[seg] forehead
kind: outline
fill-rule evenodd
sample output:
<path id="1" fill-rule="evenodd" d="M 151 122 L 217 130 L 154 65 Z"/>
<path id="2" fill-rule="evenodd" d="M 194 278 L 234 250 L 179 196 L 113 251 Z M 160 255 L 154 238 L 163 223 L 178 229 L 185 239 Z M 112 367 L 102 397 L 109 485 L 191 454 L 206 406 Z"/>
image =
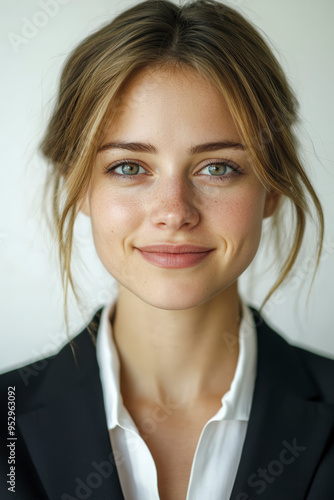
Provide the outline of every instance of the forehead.
<path id="1" fill-rule="evenodd" d="M 213 135 L 219 138 L 228 135 L 230 139 L 238 139 L 238 133 L 224 97 L 213 84 L 193 70 L 188 68 L 165 68 L 146 69 L 139 72 L 130 80 L 123 90 L 119 105 L 108 123 L 108 133 L 118 136 L 132 136 L 128 138 L 132 140 L 134 134 L 138 140 L 145 140 L 144 135 L 157 136 L 167 135 L 170 140 L 176 140 L 185 135 L 194 134 L 194 140 L 204 140 L 203 134 L 208 135 L 207 139 L 211 140 Z"/>
<path id="2" fill-rule="evenodd" d="M 184 97 L 195 89 L 203 94 L 217 92 L 213 85 L 208 80 L 193 69 L 185 66 L 167 66 L 161 67 L 144 69 L 136 73 L 125 86 L 122 97 L 125 99 L 131 99 L 135 102 L 151 98 L 161 93 L 173 95 L 182 94 Z"/>

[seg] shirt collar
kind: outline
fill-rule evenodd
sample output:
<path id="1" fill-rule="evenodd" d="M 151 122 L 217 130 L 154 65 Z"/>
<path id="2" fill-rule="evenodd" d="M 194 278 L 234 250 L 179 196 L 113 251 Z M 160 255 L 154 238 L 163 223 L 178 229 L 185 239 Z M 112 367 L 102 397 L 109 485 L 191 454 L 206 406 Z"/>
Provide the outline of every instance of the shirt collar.
<path id="1" fill-rule="evenodd" d="M 235 374 L 229 390 L 222 398 L 222 406 L 211 420 L 239 420 L 248 421 L 251 407 L 256 374 L 257 354 L 256 329 L 252 313 L 245 304 L 241 301 L 242 313 L 242 318 L 239 330 L 239 354 Z M 115 307 L 115 302 L 103 309 L 97 336 L 97 360 L 99 365 L 108 429 L 112 429 L 118 425 L 124 427 L 132 425 L 130 416 L 124 407 L 120 387 L 120 362 L 116 346 L 113 337 L 112 327 L 109 319 L 112 315 Z M 228 348 L 232 350 L 236 348 L 236 341 L 231 335 L 226 334 L 225 338 Z"/>
<path id="2" fill-rule="evenodd" d="M 242 314 L 242 318 L 239 329 L 239 353 L 236 371 L 229 390 L 222 398 L 222 407 L 216 415 L 215 420 L 241 420 L 248 421 L 252 402 L 256 375 L 257 357 L 257 349 L 256 328 L 252 312 L 243 302 L 241 302 Z M 234 343 L 230 343 L 230 349 L 235 348 L 235 340 Z"/>
<path id="3" fill-rule="evenodd" d="M 115 308 L 114 301 L 111 305 L 104 307 L 102 313 L 97 335 L 96 347 L 97 353 L 97 359 L 100 370 L 100 377 L 102 386 L 108 429 L 111 429 L 120 423 L 123 406 L 123 402 L 120 390 L 120 364 L 119 357 L 115 343 L 113 339 L 113 334 L 110 320 Z"/>

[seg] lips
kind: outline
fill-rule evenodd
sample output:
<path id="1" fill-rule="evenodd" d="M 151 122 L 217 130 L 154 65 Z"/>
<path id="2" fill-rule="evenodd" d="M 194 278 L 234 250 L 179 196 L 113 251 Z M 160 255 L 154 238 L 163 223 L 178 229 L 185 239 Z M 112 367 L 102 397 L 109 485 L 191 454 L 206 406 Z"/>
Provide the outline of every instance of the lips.
<path id="1" fill-rule="evenodd" d="M 171 244 L 160 244 L 156 245 L 153 245 L 141 247 L 136 247 L 137 250 L 145 260 L 158 267 L 179 269 L 192 267 L 200 263 L 208 257 L 213 252 L 213 248 L 188 244 L 179 245 Z"/>

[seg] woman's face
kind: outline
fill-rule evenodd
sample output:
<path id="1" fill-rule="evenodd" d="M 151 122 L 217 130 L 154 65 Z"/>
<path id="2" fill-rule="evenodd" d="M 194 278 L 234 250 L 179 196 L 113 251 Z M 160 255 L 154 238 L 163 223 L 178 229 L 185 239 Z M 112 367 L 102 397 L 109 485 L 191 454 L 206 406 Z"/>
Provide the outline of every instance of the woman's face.
<path id="1" fill-rule="evenodd" d="M 136 76 L 124 92 L 121 105 L 105 134 L 104 140 L 96 159 L 88 192 L 82 210 L 90 216 L 96 249 L 103 264 L 119 283 L 145 302 L 162 309 L 187 309 L 203 304 L 221 292 L 227 293 L 230 286 L 250 264 L 258 248 L 263 217 L 270 215 L 276 206 L 276 196 L 268 193 L 260 183 L 252 169 L 247 152 L 242 145 L 234 122 L 223 98 L 207 81 L 190 70 L 146 70 Z"/>

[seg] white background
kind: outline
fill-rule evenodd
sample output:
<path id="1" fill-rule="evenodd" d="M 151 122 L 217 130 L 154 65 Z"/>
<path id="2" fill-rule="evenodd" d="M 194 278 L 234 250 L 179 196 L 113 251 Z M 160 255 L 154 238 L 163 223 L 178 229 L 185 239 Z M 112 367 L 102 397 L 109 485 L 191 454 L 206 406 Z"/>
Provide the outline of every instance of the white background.
<path id="1" fill-rule="evenodd" d="M 41 207 L 41 199 L 46 167 L 35 151 L 50 112 L 53 97 L 55 93 L 60 69 L 67 55 L 80 40 L 134 2 L 126 0 L 45 0 L 45 4 L 49 3 L 49 15 L 42 8 L 43 0 L 17 0 L 13 2 L 1 2 L 1 33 L 0 42 L 2 57 L 1 125 L 0 238 L 0 322 L 1 328 L 0 371 L 43 357 L 55 351 L 66 342 L 63 314 L 63 298 L 53 241 L 46 230 Z M 306 307 L 306 298 L 312 274 L 310 266 L 313 256 L 314 231 L 309 232 L 303 255 L 298 264 L 294 278 L 273 297 L 264 310 L 264 315 L 275 328 L 293 342 L 334 358 L 333 311 L 334 243 L 333 107 L 333 90 L 334 72 L 333 55 L 334 37 L 332 23 L 334 16 L 334 2 L 330 0 L 265 0 L 228 1 L 242 12 L 268 35 L 298 96 L 301 106 L 302 125 L 300 135 L 310 176 L 323 204 L 326 220 L 325 249 L 320 267 Z M 116 287 L 97 260 L 90 235 L 88 219 L 82 216 L 77 227 L 77 239 L 87 269 L 85 273 L 80 271 L 83 296 L 82 315 L 72 300 L 70 308 L 70 330 L 72 335 L 79 331 L 91 313 L 114 296 Z M 267 258 L 262 254 L 255 279 L 251 281 L 245 276 L 242 280 L 242 290 L 249 303 L 259 305 L 274 277 L 268 272 L 264 272 Z"/>

